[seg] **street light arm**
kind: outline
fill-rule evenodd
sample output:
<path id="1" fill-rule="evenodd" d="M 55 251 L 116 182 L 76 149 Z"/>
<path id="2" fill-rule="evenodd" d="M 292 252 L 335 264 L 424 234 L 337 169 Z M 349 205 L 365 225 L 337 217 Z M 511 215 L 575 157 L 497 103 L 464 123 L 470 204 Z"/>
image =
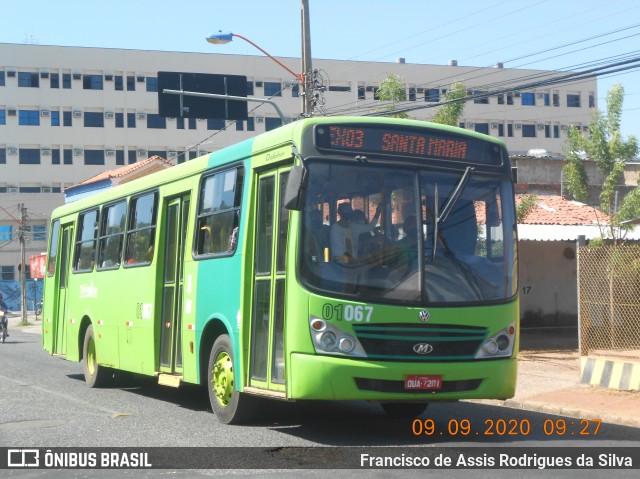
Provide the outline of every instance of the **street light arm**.
<path id="1" fill-rule="evenodd" d="M 289 68 L 271 55 L 262 48 L 247 38 L 239 34 L 231 33 L 232 36 L 240 38 L 245 41 L 252 45 L 263 53 L 282 67 L 299 80 L 304 83 L 304 75 L 296 73 Z"/>

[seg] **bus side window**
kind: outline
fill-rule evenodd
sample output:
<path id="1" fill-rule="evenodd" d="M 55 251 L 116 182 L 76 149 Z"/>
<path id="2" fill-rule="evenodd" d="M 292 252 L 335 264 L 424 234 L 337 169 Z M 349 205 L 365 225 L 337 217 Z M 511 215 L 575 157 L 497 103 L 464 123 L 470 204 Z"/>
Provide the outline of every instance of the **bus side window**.
<path id="1" fill-rule="evenodd" d="M 155 240 L 156 223 L 157 213 L 156 193 L 148 193 L 148 194 L 132 199 L 129 206 L 130 211 L 127 229 L 127 234 L 125 256 L 125 266 L 130 265 L 149 264 L 153 255 L 153 247 Z"/>
<path id="2" fill-rule="evenodd" d="M 98 210 L 96 209 L 80 214 L 78 221 L 79 226 L 76 240 L 74 262 L 74 271 L 78 272 L 89 271 L 93 269 L 95 258 L 95 254 L 98 231 Z"/>

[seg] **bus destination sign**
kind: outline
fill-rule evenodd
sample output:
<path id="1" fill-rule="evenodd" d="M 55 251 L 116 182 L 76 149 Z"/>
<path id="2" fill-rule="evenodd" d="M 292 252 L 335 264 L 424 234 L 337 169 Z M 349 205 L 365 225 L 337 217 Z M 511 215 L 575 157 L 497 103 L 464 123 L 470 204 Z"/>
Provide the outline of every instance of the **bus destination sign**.
<path id="1" fill-rule="evenodd" d="M 409 157 L 460 161 L 498 166 L 502 164 L 500 150 L 492 144 L 473 138 L 467 138 L 433 130 L 380 127 L 368 125 L 317 125 L 315 132 L 316 146 L 320 149 L 347 152 L 390 154 Z"/>

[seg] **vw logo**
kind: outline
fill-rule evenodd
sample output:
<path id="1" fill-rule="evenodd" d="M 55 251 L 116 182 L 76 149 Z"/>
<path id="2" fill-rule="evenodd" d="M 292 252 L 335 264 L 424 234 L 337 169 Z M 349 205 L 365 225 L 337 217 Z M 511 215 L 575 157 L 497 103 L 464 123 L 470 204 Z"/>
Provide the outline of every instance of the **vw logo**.
<path id="1" fill-rule="evenodd" d="M 413 346 L 413 351 L 418 354 L 424 355 L 429 354 L 433 351 L 433 346 L 427 343 L 418 343 Z"/>
<path id="2" fill-rule="evenodd" d="M 425 310 L 423 310 L 419 312 L 419 320 L 422 322 L 426 322 L 430 319 L 430 315 L 429 311 Z"/>

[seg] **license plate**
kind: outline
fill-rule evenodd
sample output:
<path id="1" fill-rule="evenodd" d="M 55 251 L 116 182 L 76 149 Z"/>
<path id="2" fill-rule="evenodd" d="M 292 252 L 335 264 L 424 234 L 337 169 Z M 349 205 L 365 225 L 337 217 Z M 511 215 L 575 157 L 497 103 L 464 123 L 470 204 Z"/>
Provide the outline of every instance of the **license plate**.
<path id="1" fill-rule="evenodd" d="M 442 376 L 406 376 L 404 386 L 406 390 L 438 390 L 442 388 Z"/>

